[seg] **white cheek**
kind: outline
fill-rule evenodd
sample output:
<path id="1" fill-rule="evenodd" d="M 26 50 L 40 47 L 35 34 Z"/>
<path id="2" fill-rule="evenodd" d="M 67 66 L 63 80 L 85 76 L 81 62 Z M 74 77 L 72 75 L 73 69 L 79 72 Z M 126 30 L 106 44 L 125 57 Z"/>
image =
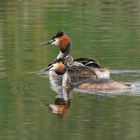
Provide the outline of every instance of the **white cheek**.
<path id="1" fill-rule="evenodd" d="M 49 70 L 53 71 L 58 70 L 56 69 L 60 69 L 59 68 L 58 64 L 53 64 L 53 67 Z"/>
<path id="2" fill-rule="evenodd" d="M 58 46 L 59 44 L 59 39 L 57 38 L 55 38 L 55 41 L 50 44 Z"/>

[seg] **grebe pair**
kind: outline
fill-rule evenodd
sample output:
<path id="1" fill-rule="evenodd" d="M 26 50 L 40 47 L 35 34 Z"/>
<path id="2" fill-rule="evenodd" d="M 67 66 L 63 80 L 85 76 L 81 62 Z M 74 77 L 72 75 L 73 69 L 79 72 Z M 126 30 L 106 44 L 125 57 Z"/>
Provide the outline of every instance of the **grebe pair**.
<path id="1" fill-rule="evenodd" d="M 71 41 L 69 37 L 64 33 L 62 32 L 60 32 L 58 33 L 48 41 L 41 43 L 43 45 L 47 45 L 51 44 L 59 47 L 60 51 L 58 55 L 54 61 L 49 64 L 46 68 L 41 71 L 44 72 L 45 72 L 49 70 L 49 76 L 52 87 L 55 87 L 57 92 L 61 92 L 63 90 L 58 87 L 70 87 L 68 86 L 74 87 L 74 86 L 81 89 L 125 89 L 130 88 L 130 86 L 126 84 L 121 83 L 110 79 L 110 75 L 108 70 L 104 69 L 102 69 L 97 61 L 93 59 L 83 58 L 81 58 L 73 60 L 73 59 L 70 55 Z"/>
<path id="2" fill-rule="evenodd" d="M 97 61 L 93 59 L 86 58 L 82 58 L 74 59 L 73 61 L 73 57 L 70 54 L 71 42 L 70 38 L 63 32 L 58 32 L 53 38 L 48 41 L 41 43 L 41 45 L 49 45 L 51 44 L 59 47 L 60 51 L 58 55 L 54 61 L 60 58 L 64 58 L 69 62 L 67 62 L 69 65 L 69 70 L 70 68 L 72 69 L 68 72 L 71 73 L 71 78 L 72 82 L 78 82 L 80 80 L 92 79 L 97 78 L 104 78 L 108 79 L 110 78 L 110 74 L 108 69 L 103 69 Z M 45 71 L 46 68 L 42 70 L 42 72 Z M 48 65 L 50 65 L 54 62 L 52 62 Z"/>

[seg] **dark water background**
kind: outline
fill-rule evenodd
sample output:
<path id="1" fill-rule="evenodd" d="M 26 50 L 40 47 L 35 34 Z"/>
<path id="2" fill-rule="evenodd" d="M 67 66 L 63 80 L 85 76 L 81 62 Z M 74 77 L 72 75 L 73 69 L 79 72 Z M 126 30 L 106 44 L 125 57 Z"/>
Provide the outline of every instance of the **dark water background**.
<path id="1" fill-rule="evenodd" d="M 125 140 L 140 140 L 140 51 L 140 1 L 136 0 L 50 0 L 1 0 L 0 3 L 0 140 L 66 140 Z M 59 30 L 64 30 L 72 39 L 73 45 L 71 54 L 76 58 L 81 56 L 95 58 L 100 62 L 102 66 L 110 68 L 112 75 L 111 75 L 114 79 L 133 83 L 136 85 L 136 90 L 129 92 L 128 94 L 116 96 L 94 96 L 90 94 L 83 93 L 73 94 L 72 97 L 72 101 L 69 114 L 62 118 L 50 113 L 47 107 L 43 106 L 43 101 L 53 102 L 56 95 L 55 91 L 52 91 L 47 77 L 39 77 L 36 73 L 57 56 L 58 50 L 56 47 L 43 47 L 38 44 L 43 41 L 50 38 Z"/>

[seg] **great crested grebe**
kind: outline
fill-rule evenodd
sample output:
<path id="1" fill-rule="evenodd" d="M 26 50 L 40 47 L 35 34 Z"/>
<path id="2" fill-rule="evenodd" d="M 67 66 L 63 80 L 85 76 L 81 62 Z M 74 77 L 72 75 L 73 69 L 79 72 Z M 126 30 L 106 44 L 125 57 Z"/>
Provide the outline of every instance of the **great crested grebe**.
<path id="1" fill-rule="evenodd" d="M 74 88 L 89 90 L 96 90 L 94 89 L 101 90 L 114 90 L 127 89 L 131 88 L 131 85 L 120 82 L 114 81 L 116 80 L 107 79 L 101 78 L 103 79 L 90 79 L 82 80 L 78 82 L 71 81 L 71 76 L 72 78 L 73 73 L 71 73 L 71 68 L 64 63 L 64 59 L 60 58 L 61 59 L 57 59 L 54 63 L 47 67 L 49 68 L 45 69 L 48 70 L 51 72 L 55 73 L 57 75 L 61 76 L 62 79 L 61 80 L 60 85 L 68 90 L 69 88 L 69 90 Z M 53 83 L 55 79 L 55 77 L 51 75 L 49 75 L 49 77 L 52 81 L 50 82 Z M 53 78 L 53 79 L 50 78 L 54 77 Z M 75 81 L 77 81 L 76 79 Z M 65 93 L 67 93 L 66 91 Z"/>
<path id="2" fill-rule="evenodd" d="M 51 44 L 59 47 L 60 51 L 56 59 L 63 58 L 67 59 L 70 64 L 69 66 L 71 67 L 71 72 L 74 72 L 73 76 L 76 76 L 78 75 L 78 78 L 80 75 L 80 78 L 98 78 L 96 79 L 104 78 L 108 79 L 110 78 L 110 74 L 108 69 L 104 69 L 100 67 L 100 65 L 96 60 L 87 58 L 81 58 L 75 59 L 73 60 L 72 56 L 70 56 L 71 41 L 69 37 L 63 32 L 59 32 L 53 37 L 49 41 L 43 42 L 42 41 L 41 45 L 49 45 Z M 42 72 L 45 71 L 45 69 L 43 69 Z M 76 79 L 75 77 L 73 78 Z"/>

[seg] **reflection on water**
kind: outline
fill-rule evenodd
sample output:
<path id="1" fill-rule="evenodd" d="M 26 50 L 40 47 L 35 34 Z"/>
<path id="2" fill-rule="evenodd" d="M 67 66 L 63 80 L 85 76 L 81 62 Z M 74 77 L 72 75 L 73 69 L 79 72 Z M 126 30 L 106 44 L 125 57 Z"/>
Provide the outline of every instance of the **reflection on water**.
<path id="1" fill-rule="evenodd" d="M 139 71 L 140 67 L 139 58 L 140 46 L 140 2 L 137 0 L 86 0 L 72 1 L 64 0 L 42 0 L 31 1 L 23 0 L 1 0 L 0 3 L 0 124 L 0 139 L 5 140 L 33 139 L 36 140 L 40 139 L 43 140 L 69 139 L 84 140 L 88 139 L 103 140 L 110 140 L 114 139 L 125 140 L 139 140 L 140 133 L 140 98 L 137 96 L 129 96 L 125 94 L 126 92 L 130 95 L 140 95 L 140 76 Z M 113 79 L 134 83 L 137 91 L 125 92 L 123 96 L 94 96 L 91 94 L 77 94 L 73 93 L 72 96 L 69 113 L 63 118 L 57 117 L 48 112 L 47 107 L 42 107 L 43 102 L 46 100 L 51 104 L 55 104 L 54 99 L 57 94 L 50 89 L 48 78 L 39 76 L 31 72 L 38 71 L 55 58 L 58 51 L 58 49 L 54 47 L 40 47 L 40 42 L 49 38 L 60 29 L 63 29 L 72 39 L 73 45 L 71 54 L 76 58 L 81 56 L 95 58 L 104 66 L 110 67 Z"/>
<path id="2" fill-rule="evenodd" d="M 47 105 L 51 111 L 53 113 L 62 116 L 66 115 L 70 107 L 70 103 L 72 91 L 75 93 L 79 92 L 82 93 L 99 96 L 111 97 L 120 95 L 135 96 L 140 96 L 140 81 L 134 81 L 131 83 L 127 83 L 132 87 L 128 89 L 119 89 L 115 90 L 111 89 L 107 90 L 95 89 L 91 90 L 85 89 L 81 89 L 75 88 L 70 90 L 64 89 L 66 87 L 61 86 L 60 83 L 62 83 L 62 79 L 60 80 L 58 85 L 58 81 L 54 78 L 53 80 L 55 81 L 56 80 L 57 84 L 53 85 L 55 84 L 52 85 L 52 82 L 50 82 L 52 89 L 58 94 L 55 99 L 55 103 L 53 104 L 49 104 Z M 136 73 L 139 74 L 139 70 L 114 70 L 110 72 L 116 74 L 124 74 L 129 73 L 129 76 L 134 76 L 130 74 L 132 73 Z M 65 99 L 69 98 L 68 99 L 68 100 Z M 50 78 L 50 75 L 49 76 Z"/>
<path id="3" fill-rule="evenodd" d="M 68 114 L 70 107 L 70 101 L 71 103 L 70 99 L 66 101 L 65 102 L 64 98 L 59 96 L 60 97 L 56 96 L 54 103 L 55 104 L 47 104 L 45 103 L 46 106 L 48 106 L 49 110 L 53 113 L 63 117 Z"/>

